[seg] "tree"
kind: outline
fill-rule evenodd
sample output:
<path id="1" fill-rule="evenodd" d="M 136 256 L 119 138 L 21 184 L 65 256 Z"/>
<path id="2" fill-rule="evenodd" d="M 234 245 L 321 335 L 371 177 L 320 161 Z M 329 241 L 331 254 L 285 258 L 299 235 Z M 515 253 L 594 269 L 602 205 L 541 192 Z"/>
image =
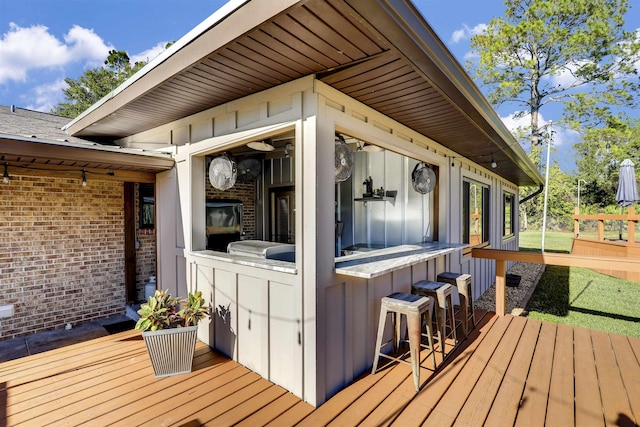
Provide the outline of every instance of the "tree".
<path id="1" fill-rule="evenodd" d="M 576 164 L 578 171 L 576 179 L 584 179 L 586 182 L 581 193 L 582 204 L 589 205 L 602 209 L 616 204 L 615 196 L 617 191 L 620 163 L 627 158 L 631 159 L 636 165 L 640 166 L 640 119 L 627 125 L 620 121 L 610 121 L 607 127 L 592 129 L 584 134 L 581 142 L 574 145 L 576 152 Z M 636 175 L 640 171 L 640 167 L 636 167 Z"/>
<path id="2" fill-rule="evenodd" d="M 60 103 L 51 110 L 51 113 L 72 118 L 76 117 L 92 105 L 108 94 L 146 64 L 146 62 L 137 62 L 132 65 L 126 52 L 122 51 L 110 50 L 107 58 L 104 62 L 105 67 L 98 67 L 88 70 L 81 76 L 76 79 L 65 78 L 68 87 L 63 90 L 67 102 Z"/>
<path id="3" fill-rule="evenodd" d="M 549 173 L 549 183 L 547 203 L 547 227 L 552 229 L 561 230 L 571 229 L 573 208 L 575 202 L 574 194 L 575 186 L 574 178 L 561 170 L 558 164 L 554 162 L 551 166 Z M 543 215 L 544 199 L 541 195 L 536 198 L 520 205 L 519 210 L 521 217 L 521 229 L 540 229 L 543 221 Z M 520 200 L 531 193 L 531 188 L 520 188 Z"/>
<path id="4" fill-rule="evenodd" d="M 541 151 L 539 140 L 541 129 L 539 115 L 541 108 L 552 102 L 564 103 L 564 123 L 576 129 L 587 124 L 594 126 L 600 124 L 619 106 L 635 107 L 638 99 L 632 95 L 640 90 L 639 80 L 630 80 L 638 74 L 634 67 L 640 51 L 640 43 L 634 32 L 623 31 L 624 15 L 628 9 L 626 0 L 505 0 L 505 16 L 494 18 L 483 33 L 471 38 L 472 49 L 480 55 L 477 65 L 468 64 L 482 82 L 488 86 L 490 102 L 495 105 L 513 103 L 519 107 L 519 116 L 530 115 L 531 158 L 539 165 Z"/>

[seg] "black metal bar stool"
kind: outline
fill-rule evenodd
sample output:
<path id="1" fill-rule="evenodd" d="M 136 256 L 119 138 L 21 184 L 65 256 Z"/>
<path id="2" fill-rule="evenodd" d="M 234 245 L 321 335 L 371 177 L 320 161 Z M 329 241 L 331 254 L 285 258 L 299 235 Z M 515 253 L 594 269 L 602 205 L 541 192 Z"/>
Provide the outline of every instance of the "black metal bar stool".
<path id="1" fill-rule="evenodd" d="M 422 296 L 428 296 L 434 298 L 437 305 L 435 306 L 436 316 L 437 334 L 442 354 L 444 360 L 445 354 L 445 341 L 448 336 L 452 336 L 453 340 L 457 345 L 457 341 L 454 310 L 452 296 L 452 284 L 423 280 L 412 284 L 412 293 Z M 449 326 L 451 333 L 446 334 L 447 326 Z"/>
<path id="2" fill-rule="evenodd" d="M 392 360 L 409 364 L 412 368 L 414 384 L 417 392 L 419 391 L 420 379 L 420 348 L 427 348 L 432 352 L 434 368 L 436 364 L 435 353 L 433 349 L 433 335 L 431 329 L 431 314 L 434 304 L 434 298 L 398 292 L 382 298 L 376 344 L 376 351 L 372 371 L 372 375 L 376 373 L 379 357 L 384 357 Z M 394 356 L 401 341 L 401 317 L 404 313 L 407 323 L 411 362 L 402 359 L 382 352 L 382 348 L 392 342 Z M 383 342 L 387 314 L 391 314 L 393 321 L 393 336 L 391 340 Z M 426 325 L 426 334 L 422 334 L 422 321 L 424 317 Z M 428 344 L 421 344 L 422 336 L 426 336 Z"/>
<path id="3" fill-rule="evenodd" d="M 474 329 L 476 324 L 473 291 L 471 283 L 471 277 L 469 274 L 465 274 L 450 272 L 443 272 L 437 276 L 437 281 L 440 282 L 449 283 L 457 288 L 460 300 L 460 308 L 462 315 L 462 329 L 465 336 L 469 333 L 469 331 Z M 469 329 L 469 321 L 471 321 L 471 326 Z"/>

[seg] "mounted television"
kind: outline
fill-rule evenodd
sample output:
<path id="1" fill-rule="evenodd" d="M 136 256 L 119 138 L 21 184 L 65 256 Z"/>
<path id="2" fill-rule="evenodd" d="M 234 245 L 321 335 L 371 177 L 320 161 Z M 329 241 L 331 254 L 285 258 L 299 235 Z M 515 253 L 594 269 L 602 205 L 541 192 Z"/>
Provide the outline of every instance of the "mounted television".
<path id="1" fill-rule="evenodd" d="M 206 202 L 206 225 L 207 249 L 226 252 L 228 243 L 241 240 L 243 228 L 243 204 L 240 200 L 226 199 L 208 199 Z"/>

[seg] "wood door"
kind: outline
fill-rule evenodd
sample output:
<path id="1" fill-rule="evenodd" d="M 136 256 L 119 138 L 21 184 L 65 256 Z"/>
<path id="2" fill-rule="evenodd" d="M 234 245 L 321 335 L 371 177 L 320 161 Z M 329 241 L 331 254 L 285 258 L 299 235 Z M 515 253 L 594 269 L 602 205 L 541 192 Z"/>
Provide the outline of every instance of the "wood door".
<path id="1" fill-rule="evenodd" d="M 138 299 L 136 287 L 136 250 L 135 246 L 136 236 L 135 194 L 135 184 L 131 182 L 124 182 L 124 241 L 125 263 L 125 282 L 126 300 L 127 304 L 136 303 Z"/>

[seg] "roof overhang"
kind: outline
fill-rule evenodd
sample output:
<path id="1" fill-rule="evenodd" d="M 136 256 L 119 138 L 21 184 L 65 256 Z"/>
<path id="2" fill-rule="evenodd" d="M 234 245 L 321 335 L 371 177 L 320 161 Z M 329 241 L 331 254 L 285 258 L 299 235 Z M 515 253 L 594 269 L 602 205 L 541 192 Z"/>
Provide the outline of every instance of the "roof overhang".
<path id="1" fill-rule="evenodd" d="M 141 182 L 155 182 L 155 174 L 173 168 L 174 161 L 169 154 L 123 148 L 116 146 L 107 146 L 94 143 L 75 143 L 54 141 L 32 138 L 28 139 L 13 135 L 0 134 L 0 158 L 3 164 L 7 164 L 12 175 L 65 176 L 84 170 L 105 180 Z"/>
<path id="2" fill-rule="evenodd" d="M 308 75 L 313 75 L 333 87 L 437 142 L 463 157 L 470 159 L 517 185 L 540 185 L 544 179 L 470 78 L 409 0 L 295 0 L 236 1 L 228 3 L 117 89 L 65 127 L 71 135 L 87 138 L 115 140 L 155 128 L 196 113 Z M 499 167 L 490 169 L 494 158 Z"/>

